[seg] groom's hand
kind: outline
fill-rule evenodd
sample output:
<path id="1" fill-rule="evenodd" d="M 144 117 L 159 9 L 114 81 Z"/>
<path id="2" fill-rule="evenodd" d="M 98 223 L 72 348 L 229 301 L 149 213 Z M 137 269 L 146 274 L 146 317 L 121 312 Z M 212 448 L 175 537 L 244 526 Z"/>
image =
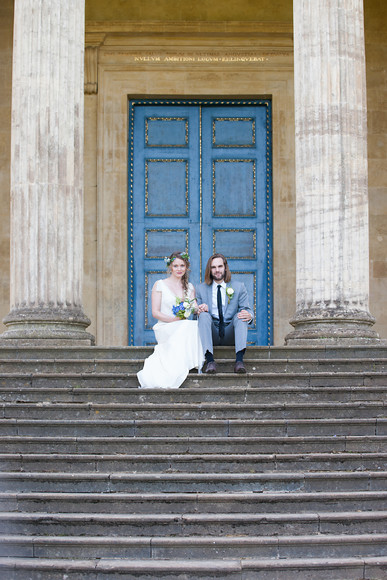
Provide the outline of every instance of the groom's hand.
<path id="1" fill-rule="evenodd" d="M 252 317 L 251 313 L 244 309 L 237 313 L 238 318 L 248 322 L 252 319 Z"/>
<path id="2" fill-rule="evenodd" d="M 202 313 L 203 312 L 208 312 L 208 305 L 204 303 L 198 306 L 198 314 Z"/>

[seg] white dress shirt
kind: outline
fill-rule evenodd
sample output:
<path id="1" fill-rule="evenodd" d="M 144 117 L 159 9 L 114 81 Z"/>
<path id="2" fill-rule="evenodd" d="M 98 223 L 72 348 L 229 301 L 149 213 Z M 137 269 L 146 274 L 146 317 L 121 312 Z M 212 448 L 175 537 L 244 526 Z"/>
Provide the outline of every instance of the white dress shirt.
<path id="1" fill-rule="evenodd" d="M 219 318 L 217 302 L 217 289 L 219 284 L 221 287 L 222 304 L 223 308 L 223 312 L 224 314 L 226 303 L 226 284 L 224 280 L 223 281 L 218 283 L 218 282 L 214 280 L 212 284 L 212 315 L 218 318 Z"/>

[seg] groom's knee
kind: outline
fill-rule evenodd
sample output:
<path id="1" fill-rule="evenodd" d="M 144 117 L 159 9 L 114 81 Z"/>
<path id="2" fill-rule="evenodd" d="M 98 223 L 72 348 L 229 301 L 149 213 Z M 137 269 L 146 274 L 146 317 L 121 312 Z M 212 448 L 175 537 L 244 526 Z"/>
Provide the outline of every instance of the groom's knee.
<path id="1" fill-rule="evenodd" d="M 210 312 L 202 312 L 201 314 L 200 312 L 198 323 L 199 323 L 199 327 L 210 327 L 212 323 L 212 316 L 208 313 Z"/>
<path id="2" fill-rule="evenodd" d="M 235 314 L 233 318 L 233 325 L 235 329 L 237 327 L 242 328 L 246 328 L 246 330 L 248 326 L 248 322 L 238 317 L 238 314 Z"/>
<path id="3" fill-rule="evenodd" d="M 236 343 L 238 339 L 245 340 L 246 340 L 248 331 L 248 322 L 244 320 L 239 318 L 236 314 L 233 319 L 233 323 L 235 339 Z"/>

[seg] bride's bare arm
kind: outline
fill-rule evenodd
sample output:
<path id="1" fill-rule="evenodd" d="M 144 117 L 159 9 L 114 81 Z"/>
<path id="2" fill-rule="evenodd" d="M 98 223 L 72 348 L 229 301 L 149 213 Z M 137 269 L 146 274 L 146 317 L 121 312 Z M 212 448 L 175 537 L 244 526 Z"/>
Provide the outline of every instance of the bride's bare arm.
<path id="1" fill-rule="evenodd" d="M 189 295 L 190 300 L 193 300 L 192 304 L 192 308 L 195 314 L 196 313 L 198 312 L 198 306 L 194 287 L 193 286 Z"/>
<path id="2" fill-rule="evenodd" d="M 165 322 L 173 322 L 179 319 L 171 314 L 171 316 L 166 315 L 161 312 L 161 304 L 162 292 L 158 291 L 153 287 L 151 296 L 152 312 L 152 316 L 158 320 Z"/>

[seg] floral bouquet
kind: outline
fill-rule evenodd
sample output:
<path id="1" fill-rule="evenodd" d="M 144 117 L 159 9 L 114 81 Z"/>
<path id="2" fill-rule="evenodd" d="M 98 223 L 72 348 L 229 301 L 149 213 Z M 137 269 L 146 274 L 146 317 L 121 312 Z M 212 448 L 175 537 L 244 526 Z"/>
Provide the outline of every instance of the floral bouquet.
<path id="1" fill-rule="evenodd" d="M 194 311 L 194 307 L 193 305 L 195 301 L 194 299 L 186 299 L 176 298 L 176 305 L 173 306 L 172 309 L 173 314 L 182 320 L 189 318 Z"/>

